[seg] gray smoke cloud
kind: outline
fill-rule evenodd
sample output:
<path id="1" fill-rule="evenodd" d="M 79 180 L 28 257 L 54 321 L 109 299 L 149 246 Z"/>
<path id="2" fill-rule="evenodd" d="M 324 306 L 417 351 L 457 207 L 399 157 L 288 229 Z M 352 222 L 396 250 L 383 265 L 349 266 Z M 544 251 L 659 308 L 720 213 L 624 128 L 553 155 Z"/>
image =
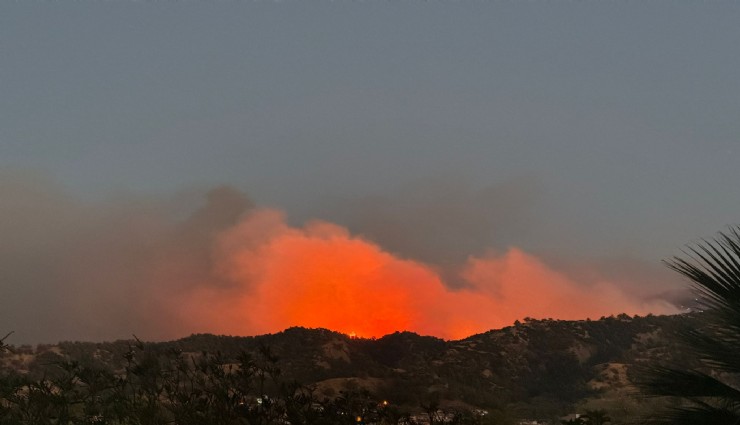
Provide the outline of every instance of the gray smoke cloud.
<path id="1" fill-rule="evenodd" d="M 443 178 L 431 178 L 389 189 L 387 195 L 361 196 L 330 201 L 317 213 L 322 217 L 330 219 L 377 243 L 385 249 L 403 257 L 421 261 L 433 266 L 443 277 L 447 286 L 458 287 L 467 285 L 459 276 L 460 270 L 471 256 L 479 256 L 490 252 L 501 253 L 511 247 L 535 248 L 534 254 L 554 269 L 585 285 L 601 280 L 616 282 L 629 293 L 647 301 L 662 299 L 678 305 L 690 304 L 691 296 L 683 285 L 677 284 L 679 278 L 662 264 L 622 255 L 603 258 L 576 257 L 573 253 L 535 250 L 542 243 L 538 239 L 547 219 L 542 205 L 547 186 L 538 179 L 528 176 L 510 179 L 483 187 L 472 186 L 465 179 L 447 176 Z"/>
<path id="2" fill-rule="evenodd" d="M 437 266 L 451 284 L 456 284 L 455 275 L 458 269 L 470 255 L 481 254 L 490 249 L 505 249 L 515 244 L 531 230 L 534 219 L 534 213 L 542 191 L 541 183 L 533 178 L 523 177 L 479 188 L 470 185 L 462 178 L 433 178 L 391 189 L 387 195 L 366 196 L 332 201 L 319 212 L 322 216 L 347 226 L 352 231 L 376 242 L 390 252 Z"/>
<path id="3" fill-rule="evenodd" d="M 61 340 L 107 340 L 130 337 L 132 333 L 149 340 L 171 339 L 213 329 L 196 329 L 198 317 L 184 321 L 179 295 L 207 287 L 226 297 L 244 290 L 244 282 L 237 282 L 218 270 L 217 240 L 257 208 L 241 191 L 227 185 L 204 191 L 185 192 L 166 197 L 123 195 L 103 201 L 87 201 L 76 198 L 50 180 L 31 173 L 2 173 L 0 183 L 0 332 L 16 331 L 9 343 L 55 342 Z M 348 226 L 351 233 L 375 242 L 384 250 L 431 266 L 452 288 L 465 284 L 458 274 L 470 258 L 512 246 L 537 223 L 536 211 L 541 185 L 532 179 L 518 179 L 477 190 L 452 178 L 402 187 L 389 195 L 342 200 L 327 203 L 316 217 Z M 542 259 L 552 268 L 585 286 L 603 280 L 617 283 L 639 299 L 681 301 L 685 298 L 674 278 L 658 264 L 649 265 L 634 259 L 616 258 L 585 262 L 564 257 Z"/>
<path id="4" fill-rule="evenodd" d="M 211 252 L 212 240 L 220 232 L 234 225 L 253 205 L 245 195 L 225 185 L 208 191 L 199 208 L 188 210 L 189 204 L 174 196 L 167 201 L 128 196 L 105 202 L 88 203 L 76 200 L 51 182 L 36 175 L 16 173 L 0 177 L 0 289 L 2 293 L 0 304 L 0 321 L 4 329 L 16 331 L 11 342 L 52 342 L 60 340 L 98 340 L 130 337 L 132 333 L 151 339 L 178 337 L 174 330 L 179 328 L 176 317 L 170 313 L 172 295 L 197 285 L 225 285 L 213 271 Z"/>

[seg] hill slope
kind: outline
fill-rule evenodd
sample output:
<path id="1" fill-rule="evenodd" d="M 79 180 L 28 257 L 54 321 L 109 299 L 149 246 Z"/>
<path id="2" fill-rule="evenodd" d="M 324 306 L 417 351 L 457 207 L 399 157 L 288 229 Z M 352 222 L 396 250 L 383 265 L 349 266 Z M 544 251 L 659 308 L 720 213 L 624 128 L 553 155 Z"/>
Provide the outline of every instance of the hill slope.
<path id="1" fill-rule="evenodd" d="M 522 417 L 553 417 L 583 405 L 609 408 L 615 418 L 632 416 L 641 408 L 639 401 L 633 398 L 631 385 L 636 365 L 651 361 L 681 360 L 691 363 L 693 359 L 676 359 L 682 354 L 672 336 L 678 329 L 697 325 L 693 315 L 633 317 L 621 315 L 593 321 L 526 320 L 513 326 L 476 335 L 457 341 L 448 341 L 407 332 L 399 332 L 376 339 L 355 339 L 343 334 L 323 329 L 291 328 L 279 333 L 252 337 L 235 337 L 200 334 L 169 342 L 148 343 L 146 347 L 156 353 L 175 353 L 179 356 L 197 356 L 200 352 L 220 353 L 226 358 L 235 358 L 241 352 L 258 353 L 262 347 L 269 347 L 269 356 L 274 355 L 283 377 L 314 385 L 321 396 L 332 397 L 347 389 L 364 387 L 381 399 L 388 399 L 399 405 L 418 406 L 431 402 L 511 411 Z M 53 372 L 54 365 L 61 359 L 104 366 L 112 371 L 122 370 L 133 340 L 101 343 L 63 342 L 54 346 L 40 346 L 35 349 L 15 347 L 3 354 L 2 365 L 6 373 L 17 372 L 40 378 Z"/>

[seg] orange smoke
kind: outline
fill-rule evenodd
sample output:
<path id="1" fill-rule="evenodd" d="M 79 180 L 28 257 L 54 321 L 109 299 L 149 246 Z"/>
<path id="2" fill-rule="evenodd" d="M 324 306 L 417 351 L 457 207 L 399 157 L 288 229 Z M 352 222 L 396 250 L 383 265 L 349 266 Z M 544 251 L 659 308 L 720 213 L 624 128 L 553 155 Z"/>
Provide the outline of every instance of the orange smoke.
<path id="1" fill-rule="evenodd" d="M 520 250 L 512 249 L 503 255 L 469 259 L 462 276 L 469 286 L 460 290 L 449 290 L 431 267 L 418 262 L 399 258 L 383 250 L 374 243 L 352 235 L 343 227 L 323 222 L 313 222 L 300 229 L 287 225 L 281 213 L 273 210 L 252 211 L 239 225 L 223 234 L 214 252 L 219 268 L 217 272 L 228 284 L 204 286 L 183 295 L 181 317 L 191 328 L 211 332 L 238 334 L 254 334 L 276 332 L 291 326 L 322 327 L 362 337 L 377 337 L 396 331 L 406 330 L 453 339 L 508 325 L 527 316 L 578 319 L 620 313 L 637 314 L 674 312 L 675 308 L 667 303 L 645 304 L 631 297 L 609 282 L 597 281 L 585 286 L 578 284 Z"/>

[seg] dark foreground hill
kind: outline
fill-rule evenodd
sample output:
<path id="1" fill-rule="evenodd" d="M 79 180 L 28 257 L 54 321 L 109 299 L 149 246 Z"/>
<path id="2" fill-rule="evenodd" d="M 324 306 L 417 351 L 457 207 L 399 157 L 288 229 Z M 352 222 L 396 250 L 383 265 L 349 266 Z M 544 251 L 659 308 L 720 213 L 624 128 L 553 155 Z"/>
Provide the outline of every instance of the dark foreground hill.
<path id="1" fill-rule="evenodd" d="M 217 353 L 225 359 L 236 359 L 241 352 L 256 353 L 256 358 L 272 358 L 271 367 L 279 368 L 281 378 L 309 385 L 318 397 L 335 398 L 353 390 L 366 389 L 379 400 L 388 400 L 411 411 L 434 405 L 484 409 L 502 412 L 511 417 L 549 420 L 584 409 L 605 409 L 617 424 L 648 410 L 654 402 L 640 399 L 632 386 L 639 365 L 655 361 L 680 360 L 690 364 L 694 360 L 679 358 L 684 355 L 672 335 L 677 331 L 698 324 L 693 315 L 633 317 L 622 315 L 594 321 L 527 320 L 513 326 L 476 335 L 455 342 L 407 332 L 399 332 L 376 339 L 362 339 L 323 329 L 291 328 L 279 333 L 252 337 L 236 337 L 199 334 L 175 341 L 143 344 L 135 340 L 100 343 L 70 342 L 32 347 L 11 347 L 1 356 L 5 375 L 20 374 L 31 380 L 40 380 L 53 375 L 62 363 L 87 364 L 116 373 L 124 371 L 135 348 L 171 358 L 196 358 L 204 353 Z"/>

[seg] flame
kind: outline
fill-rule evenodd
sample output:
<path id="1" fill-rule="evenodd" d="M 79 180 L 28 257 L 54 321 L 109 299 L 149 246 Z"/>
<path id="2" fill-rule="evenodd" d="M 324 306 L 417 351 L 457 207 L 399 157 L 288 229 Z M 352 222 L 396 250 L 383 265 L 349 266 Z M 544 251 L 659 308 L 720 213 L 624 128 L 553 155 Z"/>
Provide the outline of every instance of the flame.
<path id="1" fill-rule="evenodd" d="M 575 319 L 621 313 L 636 314 L 675 312 L 675 308 L 665 302 L 644 303 L 630 297 L 613 284 L 599 280 L 586 286 L 574 282 L 520 249 L 512 249 L 500 256 L 470 257 L 462 276 L 469 286 L 459 290 L 450 290 L 433 269 L 422 263 L 394 256 L 372 242 L 350 234 L 345 228 L 326 222 L 312 222 L 299 229 L 287 225 L 281 212 L 265 209 L 253 212 L 237 226 L 222 235 L 214 254 L 217 259 L 219 275 L 229 284 L 224 287 L 203 286 L 184 295 L 181 314 L 183 322 L 190 322 L 191 329 L 222 333 L 249 334 L 276 332 L 292 326 L 326 328 L 359 337 L 379 337 L 393 332 L 406 330 L 453 339 L 508 325 L 527 316 Z"/>

